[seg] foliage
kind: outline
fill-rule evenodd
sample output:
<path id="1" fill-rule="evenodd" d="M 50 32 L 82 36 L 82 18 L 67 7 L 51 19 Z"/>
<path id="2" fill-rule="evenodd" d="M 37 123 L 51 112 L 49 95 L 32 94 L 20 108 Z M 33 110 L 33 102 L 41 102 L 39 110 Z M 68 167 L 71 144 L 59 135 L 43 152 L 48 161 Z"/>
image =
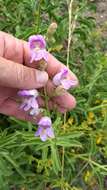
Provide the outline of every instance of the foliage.
<path id="1" fill-rule="evenodd" d="M 58 189 L 67 190 L 102 190 L 107 188 L 107 137 L 107 76 L 107 65 L 106 42 L 102 35 L 102 31 L 96 28 L 96 24 L 94 18 L 90 16 L 86 16 L 88 12 L 91 15 L 94 10 L 95 12 L 95 6 L 93 2 L 85 0 L 76 0 L 73 4 L 72 22 L 74 22 L 74 28 L 72 32 L 72 35 L 70 51 L 69 66 L 72 70 L 78 76 L 80 83 L 79 87 L 71 92 L 77 98 L 77 104 L 76 108 L 68 113 L 65 121 L 64 116 L 52 114 L 53 120 L 53 126 L 55 130 L 56 136 L 55 140 L 46 141 L 45 143 L 41 142 L 39 138 L 34 137 L 35 126 L 28 122 L 21 121 L 11 117 L 6 118 L 1 115 L 0 120 L 0 190 L 35 190 L 33 189 L 54 190 Z M 0 0 L 0 29 L 7 32 L 10 32 L 19 38 L 27 39 L 31 34 L 40 33 L 45 34 L 50 24 L 54 21 L 58 23 L 58 28 L 54 36 L 54 40 L 49 46 L 49 50 L 61 61 L 66 64 L 67 56 L 67 47 L 69 22 L 69 6 L 66 1 L 50 0 Z"/>

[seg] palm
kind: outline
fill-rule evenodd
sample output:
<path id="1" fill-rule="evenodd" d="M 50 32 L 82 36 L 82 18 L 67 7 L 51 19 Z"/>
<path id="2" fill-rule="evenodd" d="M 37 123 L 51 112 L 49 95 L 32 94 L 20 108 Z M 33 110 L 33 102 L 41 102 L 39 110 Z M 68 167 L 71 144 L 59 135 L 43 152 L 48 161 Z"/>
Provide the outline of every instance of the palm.
<path id="1" fill-rule="evenodd" d="M 27 43 L 23 41 L 17 39 L 13 37 L 12 36 L 1 32 L 0 39 L 0 45 L 1 43 L 0 50 L 0 56 L 6 59 L 7 60 L 13 61 L 15 65 L 15 62 L 21 64 L 27 65 L 28 67 L 32 67 L 31 66 L 35 68 L 35 65 L 30 65 L 29 62 L 30 57 L 29 53 L 29 49 Z M 8 84 L 6 84 L 4 88 L 4 86 L 0 86 L 0 112 L 5 114 L 8 115 L 12 115 L 18 118 L 22 119 L 31 120 L 30 116 L 19 109 L 19 103 L 17 103 L 16 98 L 16 97 L 18 89 L 17 87 L 16 89 L 14 84 L 14 88 L 8 87 Z M 66 110 L 74 107 L 75 105 L 75 99 L 68 93 L 65 94 L 65 95 L 52 99 L 49 103 L 50 107 L 53 107 L 53 104 L 57 105 L 59 111 L 66 111 Z M 50 77 L 51 77 L 60 70 L 63 65 L 52 56 L 49 53 L 49 62 L 48 64 L 47 71 Z M 48 82 L 47 89 L 48 92 L 53 89 L 53 86 L 51 82 Z M 8 77 L 8 70 L 10 66 L 11 68 L 11 64 L 8 64 L 7 73 L 5 73 L 6 77 Z M 73 73 L 69 73 L 72 75 L 72 78 L 76 78 L 74 74 Z M 21 73 L 16 73 L 19 76 L 17 77 L 21 77 Z M 12 73 L 12 68 L 11 70 L 11 74 L 16 74 L 14 73 Z M 16 81 L 12 81 L 13 85 Z M 43 101 L 41 102 L 42 106 L 43 106 Z M 11 77 L 9 77 L 9 80 L 11 80 Z"/>

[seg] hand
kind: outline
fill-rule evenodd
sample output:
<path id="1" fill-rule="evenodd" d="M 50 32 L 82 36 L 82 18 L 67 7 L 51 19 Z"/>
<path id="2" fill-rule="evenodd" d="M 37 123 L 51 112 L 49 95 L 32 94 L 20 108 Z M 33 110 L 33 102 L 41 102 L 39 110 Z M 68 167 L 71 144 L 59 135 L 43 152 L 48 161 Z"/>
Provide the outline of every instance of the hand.
<path id="1" fill-rule="evenodd" d="M 3 32 L 0 32 L 0 113 L 6 114 L 7 115 L 14 116 L 17 118 L 27 120 L 32 120 L 32 117 L 22 110 L 19 109 L 19 104 L 16 100 L 17 92 L 20 89 L 28 89 L 39 88 L 44 87 L 47 83 L 47 90 L 48 94 L 53 88 L 53 83 L 47 78 L 49 77 L 51 78 L 57 73 L 65 66 L 61 63 L 54 57 L 50 54 L 48 56 L 48 60 L 47 73 L 44 71 L 40 71 L 36 69 L 36 65 L 34 64 L 30 64 L 29 62 L 30 58 L 30 54 L 28 45 L 25 41 L 17 39 L 11 35 Z M 75 107 L 76 103 L 75 98 L 67 92 L 63 96 L 59 96 L 52 99 L 49 103 L 50 109 L 55 105 L 57 105 L 58 110 L 62 112 L 64 112 L 71 109 Z M 69 78 L 77 80 L 78 85 L 78 81 L 75 75 L 70 71 L 69 72 Z M 44 100 L 40 101 L 40 106 L 45 106 L 43 101 Z"/>

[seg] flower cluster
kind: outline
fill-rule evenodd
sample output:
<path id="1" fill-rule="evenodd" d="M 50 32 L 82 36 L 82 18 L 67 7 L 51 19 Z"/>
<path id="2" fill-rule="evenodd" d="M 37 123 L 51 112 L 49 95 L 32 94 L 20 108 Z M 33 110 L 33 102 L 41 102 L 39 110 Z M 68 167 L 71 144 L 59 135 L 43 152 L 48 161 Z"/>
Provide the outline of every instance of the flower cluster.
<path id="1" fill-rule="evenodd" d="M 39 66 L 42 62 L 42 68 L 46 69 L 45 68 L 48 58 L 46 48 L 46 42 L 43 36 L 39 35 L 34 35 L 29 37 L 29 41 L 28 42 L 31 54 L 30 53 L 31 57 L 30 63 L 36 62 L 35 63 L 39 62 Z M 33 116 L 33 115 L 37 116 L 41 111 L 41 108 L 39 108 L 38 99 L 39 94 L 37 90 L 35 89 L 31 89 L 33 90 L 20 90 L 18 93 L 19 96 L 23 97 L 23 101 L 20 107 L 22 109 L 29 112 L 29 114 Z M 36 133 L 35 132 L 35 136 L 40 136 L 40 137 L 42 141 L 46 141 L 49 138 L 54 138 L 54 133 L 53 131 L 51 118 L 46 116 L 44 116 L 39 120 L 38 125 L 38 129 Z M 56 89 L 60 87 L 61 88 L 65 90 L 67 90 L 76 85 L 77 81 L 72 81 L 74 80 L 69 79 L 68 75 L 69 73 L 68 69 L 65 68 L 63 69 L 53 77 L 53 82 L 56 87 Z"/>

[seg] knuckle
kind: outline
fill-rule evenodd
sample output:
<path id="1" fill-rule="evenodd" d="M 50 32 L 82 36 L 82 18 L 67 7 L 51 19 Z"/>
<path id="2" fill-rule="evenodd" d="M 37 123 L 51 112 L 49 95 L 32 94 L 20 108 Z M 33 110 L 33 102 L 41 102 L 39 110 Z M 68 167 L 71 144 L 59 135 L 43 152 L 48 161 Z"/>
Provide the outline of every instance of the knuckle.
<path id="1" fill-rule="evenodd" d="M 20 64 L 20 66 L 16 64 L 16 70 L 15 68 L 16 72 L 16 84 L 17 82 L 18 86 L 21 86 L 22 82 L 23 84 L 24 78 L 24 70 L 22 66 Z"/>
<path id="2" fill-rule="evenodd" d="M 30 85 L 31 87 L 31 80 L 33 83 L 35 76 L 34 78 L 35 74 L 35 70 L 30 68 L 28 68 L 22 65 L 18 65 L 20 66 L 17 66 L 16 72 L 17 70 L 16 76 L 17 74 L 16 81 L 17 82 L 19 87 L 22 88 L 27 88 L 25 89 L 29 88 Z"/>

